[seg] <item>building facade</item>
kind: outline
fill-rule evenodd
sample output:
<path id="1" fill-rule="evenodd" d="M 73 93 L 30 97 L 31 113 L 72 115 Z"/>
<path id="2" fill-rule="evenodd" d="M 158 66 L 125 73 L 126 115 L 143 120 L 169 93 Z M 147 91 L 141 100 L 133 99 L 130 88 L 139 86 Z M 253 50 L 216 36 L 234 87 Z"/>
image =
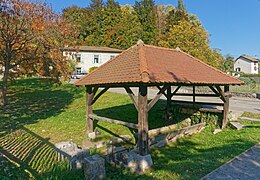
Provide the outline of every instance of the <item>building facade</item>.
<path id="1" fill-rule="evenodd" d="M 234 65 L 234 71 L 239 72 L 243 72 L 247 74 L 258 74 L 258 68 L 259 68 L 258 66 L 259 60 L 256 59 L 248 56 L 243 56 L 245 55 L 238 57 L 235 62 Z"/>
<path id="2" fill-rule="evenodd" d="M 90 68 L 94 67 L 98 67 L 105 63 L 109 60 L 112 59 L 122 52 L 122 50 L 118 49 L 110 48 L 106 47 L 90 46 L 76 46 L 72 47 L 68 47 L 64 48 L 63 55 L 68 57 L 69 58 L 76 62 L 74 74 L 88 73 Z"/>

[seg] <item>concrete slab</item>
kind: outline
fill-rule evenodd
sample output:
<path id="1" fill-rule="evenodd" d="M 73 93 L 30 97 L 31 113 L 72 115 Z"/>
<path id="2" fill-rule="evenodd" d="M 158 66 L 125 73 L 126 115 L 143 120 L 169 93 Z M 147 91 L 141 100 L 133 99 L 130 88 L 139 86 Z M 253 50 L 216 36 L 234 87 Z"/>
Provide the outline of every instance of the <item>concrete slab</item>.
<path id="1" fill-rule="evenodd" d="M 202 178 L 200 179 L 207 180 L 216 180 L 220 179 L 225 180 L 238 179 L 255 180 L 259 180 L 260 178 L 260 146 L 256 145 L 233 159 Z"/>
<path id="2" fill-rule="evenodd" d="M 241 124 L 238 122 L 230 122 L 230 123 L 232 126 L 233 127 L 238 130 L 242 130 L 241 129 L 246 127 L 246 126 Z"/>
<path id="3" fill-rule="evenodd" d="M 251 121 L 257 122 L 260 122 L 260 119 L 253 118 L 245 117 L 241 117 L 238 119 L 242 120 Z"/>

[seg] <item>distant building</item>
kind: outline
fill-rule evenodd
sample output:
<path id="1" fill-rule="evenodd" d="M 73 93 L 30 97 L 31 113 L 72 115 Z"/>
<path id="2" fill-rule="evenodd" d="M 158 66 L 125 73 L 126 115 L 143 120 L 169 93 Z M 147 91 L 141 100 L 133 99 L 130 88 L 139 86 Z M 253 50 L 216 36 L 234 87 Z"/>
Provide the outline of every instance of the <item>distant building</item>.
<path id="1" fill-rule="evenodd" d="M 75 46 L 71 47 L 68 47 L 64 48 L 63 55 L 68 57 L 76 62 L 76 65 L 74 74 L 88 73 L 89 69 L 92 67 L 98 67 L 116 56 L 122 52 L 122 51 L 123 50 L 106 47 L 92 46 Z"/>
<path id="2" fill-rule="evenodd" d="M 243 55 L 239 57 L 238 57 L 235 62 L 234 65 L 234 71 L 241 72 L 243 72 L 247 74 L 258 74 L 258 65 L 259 61 L 258 59 Z"/>

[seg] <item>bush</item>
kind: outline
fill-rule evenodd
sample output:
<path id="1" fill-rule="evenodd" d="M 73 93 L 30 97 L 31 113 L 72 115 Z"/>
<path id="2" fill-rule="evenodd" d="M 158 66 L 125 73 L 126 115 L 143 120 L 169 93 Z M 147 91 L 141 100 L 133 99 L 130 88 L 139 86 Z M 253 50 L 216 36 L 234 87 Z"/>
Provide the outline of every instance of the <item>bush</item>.
<path id="1" fill-rule="evenodd" d="M 99 67 L 94 66 L 94 67 L 89 68 L 89 73 L 93 71 Z"/>

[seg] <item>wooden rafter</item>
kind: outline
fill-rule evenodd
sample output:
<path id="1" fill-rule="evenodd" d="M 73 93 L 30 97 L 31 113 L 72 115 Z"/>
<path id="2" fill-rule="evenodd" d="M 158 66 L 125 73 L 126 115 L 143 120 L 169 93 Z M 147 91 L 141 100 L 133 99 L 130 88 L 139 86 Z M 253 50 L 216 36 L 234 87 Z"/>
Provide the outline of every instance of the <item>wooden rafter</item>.
<path id="1" fill-rule="evenodd" d="M 137 111 L 138 111 L 138 105 L 137 101 L 133 92 L 128 86 L 124 86 L 125 89 L 133 103 Z"/>

